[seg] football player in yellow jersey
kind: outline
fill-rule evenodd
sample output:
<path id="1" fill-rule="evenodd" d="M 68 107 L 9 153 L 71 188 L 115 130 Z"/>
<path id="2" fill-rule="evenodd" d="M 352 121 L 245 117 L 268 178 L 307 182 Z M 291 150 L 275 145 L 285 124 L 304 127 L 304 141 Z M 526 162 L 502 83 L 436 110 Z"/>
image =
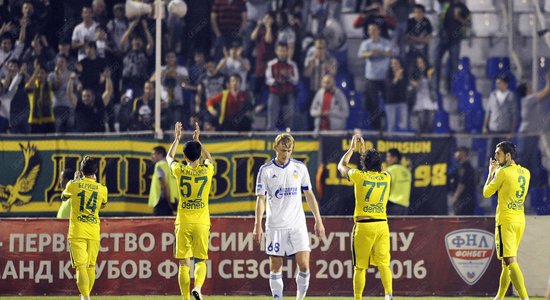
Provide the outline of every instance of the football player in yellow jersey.
<path id="1" fill-rule="evenodd" d="M 505 299 L 504 298 L 511 281 L 517 291 L 521 299 L 528 299 L 528 294 L 525 287 L 523 275 L 517 261 L 517 253 L 525 228 L 524 202 L 527 194 L 530 180 L 530 172 L 525 168 L 515 163 L 516 153 L 516 149 L 514 144 L 508 141 L 504 141 L 496 145 L 495 157 L 490 159 L 489 172 L 486 182 L 483 189 L 483 197 L 488 198 L 498 191 L 498 204 L 496 209 L 495 224 L 495 238 L 497 255 L 498 259 L 502 260 L 502 270 L 500 278 L 499 288 L 495 300 Z"/>
<path id="2" fill-rule="evenodd" d="M 382 157 L 374 148 L 366 151 L 364 141 L 360 135 L 356 134 L 352 139 L 349 149 L 340 160 L 338 167 L 340 173 L 354 183 L 355 206 L 354 217 L 355 222 L 352 233 L 352 256 L 354 267 L 353 283 L 354 289 L 354 299 L 361 299 L 366 281 L 366 271 L 370 264 L 378 267 L 385 293 L 385 300 L 392 300 L 392 274 L 390 268 L 390 235 L 387 221 L 386 208 L 390 192 L 391 177 L 389 173 L 381 171 Z M 365 170 L 363 171 L 348 167 L 349 160 L 359 145 Z"/>
<path id="3" fill-rule="evenodd" d="M 81 299 L 88 300 L 96 278 L 96 272 L 95 268 L 100 245 L 100 226 L 99 211 L 104 208 L 107 202 L 108 192 L 106 187 L 96 181 L 96 174 L 98 170 L 98 161 L 86 155 L 80 165 L 80 171 L 75 173 L 75 178 L 67 183 L 66 187 L 62 194 L 63 201 L 70 201 L 70 216 L 68 236 L 72 266 L 76 269 L 76 276 L 77 286 L 81 294 Z"/>
<path id="4" fill-rule="evenodd" d="M 178 282 L 180 287 L 181 294 L 184 300 L 190 299 L 190 294 L 197 300 L 202 299 L 201 288 L 204 283 L 207 273 L 206 259 L 208 259 L 208 247 L 210 231 L 209 196 L 214 170 L 211 155 L 199 141 L 200 129 L 197 123 L 192 140 L 185 143 L 183 151 L 185 163 L 180 163 L 174 160 L 183 131 L 181 122 L 177 122 L 175 126 L 175 138 L 166 156 L 172 175 L 176 177 L 179 184 L 179 200 L 175 225 L 175 231 L 176 241 L 174 257 L 179 260 Z M 190 292 L 190 269 L 193 259 L 195 260 L 194 281 L 194 289 Z M 201 155 L 205 161 L 201 163 Z"/>

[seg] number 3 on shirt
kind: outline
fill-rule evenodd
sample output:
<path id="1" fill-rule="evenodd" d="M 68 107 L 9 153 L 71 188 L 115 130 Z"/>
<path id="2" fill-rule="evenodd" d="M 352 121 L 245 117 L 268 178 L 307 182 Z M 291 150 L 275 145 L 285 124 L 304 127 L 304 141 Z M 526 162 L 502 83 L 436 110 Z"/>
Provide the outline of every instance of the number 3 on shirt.
<path id="1" fill-rule="evenodd" d="M 525 192 L 526 178 L 523 176 L 519 176 L 518 178 L 519 188 L 521 189 L 516 191 L 516 196 L 517 198 L 521 198 L 524 196 Z"/>
<path id="2" fill-rule="evenodd" d="M 192 193 L 192 187 L 191 185 L 192 181 L 192 177 L 186 176 L 181 176 L 180 181 L 180 190 L 181 196 L 185 198 L 189 197 Z M 194 179 L 194 183 L 197 183 L 202 182 L 199 189 L 197 194 L 197 198 L 202 198 L 202 193 L 208 178 L 206 177 L 208 176 L 203 176 L 199 177 L 195 177 Z"/>

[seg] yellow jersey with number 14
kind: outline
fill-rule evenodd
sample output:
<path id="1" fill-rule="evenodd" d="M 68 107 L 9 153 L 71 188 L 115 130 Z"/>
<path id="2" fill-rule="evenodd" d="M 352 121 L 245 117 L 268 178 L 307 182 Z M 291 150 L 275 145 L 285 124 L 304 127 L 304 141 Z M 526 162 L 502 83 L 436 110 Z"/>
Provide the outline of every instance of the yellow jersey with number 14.
<path id="1" fill-rule="evenodd" d="M 351 169 L 348 173 L 348 179 L 354 183 L 355 208 L 354 215 L 355 220 L 359 217 L 368 217 L 374 219 L 387 219 L 386 208 L 389 197 L 390 191 L 391 176 L 385 171 L 380 172 L 370 171 L 361 171 L 357 169 Z"/>
<path id="2" fill-rule="evenodd" d="M 172 175 L 176 177 L 179 189 L 179 200 L 175 224 L 185 223 L 189 223 L 210 225 L 209 204 L 209 196 L 214 170 L 213 166 L 208 160 L 194 168 L 187 164 L 183 164 L 175 161 L 170 166 Z"/>
<path id="3" fill-rule="evenodd" d="M 524 203 L 528 190 L 530 179 L 530 174 L 529 170 L 517 164 L 512 164 L 498 168 L 492 180 L 483 187 L 483 196 L 487 198 L 491 197 L 494 193 L 498 191 L 498 204 L 496 210 L 496 215 L 495 220 L 497 225 L 507 223 L 525 223 Z"/>
<path id="4" fill-rule="evenodd" d="M 65 189 L 62 194 L 62 198 L 69 199 L 64 201 L 70 201 L 70 217 L 68 239 L 75 238 L 80 238 L 94 240 L 100 240 L 100 224 L 99 213 L 101 206 L 107 203 L 108 191 L 106 187 L 93 179 L 87 178 L 82 178 L 77 180 L 72 180 L 68 182 Z"/>

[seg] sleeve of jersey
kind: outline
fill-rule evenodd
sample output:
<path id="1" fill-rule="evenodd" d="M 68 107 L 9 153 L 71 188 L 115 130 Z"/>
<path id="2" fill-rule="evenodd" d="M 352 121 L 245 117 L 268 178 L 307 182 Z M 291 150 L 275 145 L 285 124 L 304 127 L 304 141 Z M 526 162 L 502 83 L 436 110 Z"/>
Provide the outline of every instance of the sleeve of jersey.
<path id="1" fill-rule="evenodd" d="M 209 177 L 213 177 L 214 173 L 214 167 L 212 163 L 208 160 L 205 160 L 205 164 L 207 167 L 208 171 L 208 175 Z"/>
<path id="2" fill-rule="evenodd" d="M 304 173 L 302 177 L 301 186 L 301 190 L 303 191 L 308 190 L 312 190 L 311 182 L 310 178 L 309 173 L 306 166 L 304 165 L 302 165 L 302 172 Z"/>
<path id="3" fill-rule="evenodd" d="M 358 174 L 357 169 L 350 169 L 349 171 L 348 169 L 348 173 L 347 175 L 348 181 L 355 182 L 357 174 Z"/>
<path id="4" fill-rule="evenodd" d="M 266 185 L 265 178 L 265 168 L 263 165 L 259 170 L 256 183 L 256 195 L 259 196 L 265 196 L 267 193 L 265 183 Z"/>
<path id="5" fill-rule="evenodd" d="M 63 192 L 62 193 L 62 198 L 65 199 L 69 199 L 72 195 L 71 190 L 70 192 L 70 188 L 72 185 L 72 180 L 68 182 Z"/>
<path id="6" fill-rule="evenodd" d="M 172 163 L 170 165 L 171 174 L 175 177 L 176 177 L 177 179 L 180 174 L 180 164 L 178 162 L 174 161 L 172 161 Z"/>
<path id="7" fill-rule="evenodd" d="M 483 187 L 483 195 L 486 199 L 487 198 L 491 197 L 501 186 L 504 178 L 504 172 L 499 172 L 501 171 L 497 170 L 496 173 L 491 181 Z"/>

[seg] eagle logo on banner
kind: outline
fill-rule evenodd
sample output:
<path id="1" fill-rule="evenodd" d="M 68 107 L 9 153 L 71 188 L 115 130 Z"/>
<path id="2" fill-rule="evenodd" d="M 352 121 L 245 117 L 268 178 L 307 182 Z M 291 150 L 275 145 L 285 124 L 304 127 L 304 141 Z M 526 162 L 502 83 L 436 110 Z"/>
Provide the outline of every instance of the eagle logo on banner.
<path id="1" fill-rule="evenodd" d="M 0 203 L 3 209 L 9 212 L 14 205 L 19 206 L 28 204 L 32 198 L 31 193 L 36 183 L 38 175 L 40 171 L 40 158 L 36 156 L 37 150 L 36 146 L 29 143 L 25 146 L 20 143 L 19 145 L 23 153 L 24 166 L 17 179 L 14 184 L 0 185 Z"/>

